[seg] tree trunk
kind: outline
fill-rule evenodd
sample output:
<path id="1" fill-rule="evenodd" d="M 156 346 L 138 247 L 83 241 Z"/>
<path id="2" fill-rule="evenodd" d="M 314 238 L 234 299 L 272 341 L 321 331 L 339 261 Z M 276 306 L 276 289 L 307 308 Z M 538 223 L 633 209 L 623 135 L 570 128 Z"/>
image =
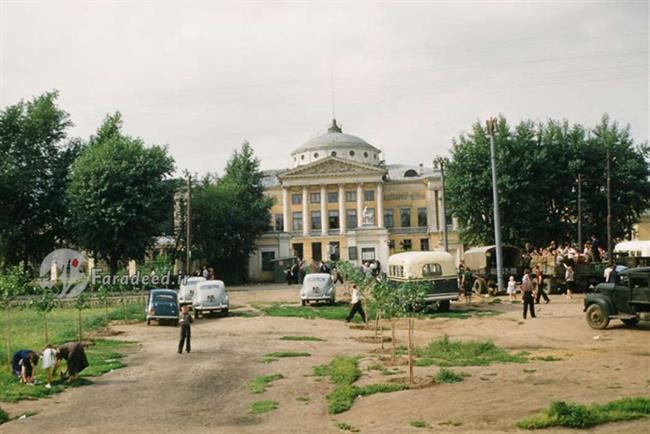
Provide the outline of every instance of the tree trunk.
<path id="1" fill-rule="evenodd" d="M 48 328 L 47 317 L 47 313 L 44 312 L 43 314 L 44 326 L 44 331 L 45 341 L 44 346 L 48 345 L 49 343 Z"/>
<path id="2" fill-rule="evenodd" d="M 409 377 L 409 381 L 412 385 L 414 381 L 413 372 L 413 329 L 414 327 L 412 318 L 408 318 L 408 357 Z"/>
<path id="3" fill-rule="evenodd" d="M 396 324 L 394 318 L 391 323 L 391 329 L 392 355 L 392 359 L 394 363 L 396 356 L 396 332 L 395 334 Z"/>
<path id="4" fill-rule="evenodd" d="M 11 358 L 10 341 L 11 331 L 10 327 L 11 327 L 10 315 L 9 306 L 7 306 L 6 311 L 6 327 L 4 328 L 5 332 L 5 341 L 6 351 L 7 365 L 11 373 Z"/>
<path id="5" fill-rule="evenodd" d="M 78 337 L 79 342 L 82 342 L 82 316 L 81 309 L 78 309 Z"/>
<path id="6" fill-rule="evenodd" d="M 104 306 L 105 310 L 104 315 L 104 325 L 106 330 L 108 330 L 109 319 L 108 308 L 108 300 L 105 300 Z"/>
<path id="7" fill-rule="evenodd" d="M 112 255 L 109 258 L 109 267 L 110 275 L 114 277 L 117 273 L 118 266 L 118 262 L 117 257 L 116 257 Z"/>

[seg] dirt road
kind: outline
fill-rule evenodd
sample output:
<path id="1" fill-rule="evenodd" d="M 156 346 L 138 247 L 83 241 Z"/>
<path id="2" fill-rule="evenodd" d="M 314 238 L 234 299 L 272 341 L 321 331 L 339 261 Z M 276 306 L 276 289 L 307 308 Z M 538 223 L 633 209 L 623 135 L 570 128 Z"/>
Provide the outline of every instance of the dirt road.
<path id="1" fill-rule="evenodd" d="M 178 432 L 201 433 L 340 433 L 335 422 L 346 422 L 364 433 L 477 432 L 516 432 L 515 421 L 548 407 L 550 401 L 558 399 L 585 402 L 602 402 L 626 396 L 648 396 L 650 392 L 650 328 L 647 324 L 631 330 L 614 323 L 605 331 L 593 331 L 585 323 L 579 298 L 570 302 L 555 295 L 549 305 L 539 305 L 537 319 L 522 321 L 520 307 L 506 302 L 483 307 L 505 312 L 501 315 L 463 319 L 443 318 L 419 321 L 416 326 L 416 344 L 421 345 L 446 334 L 453 339 L 491 339 L 498 345 L 514 351 L 528 351 L 537 356 L 553 355 L 563 360 L 553 362 L 535 361 L 525 364 L 498 364 L 490 366 L 457 368 L 471 375 L 464 382 L 364 397 L 356 400 L 351 410 L 335 416 L 327 414 L 325 396 L 332 390 L 328 380 L 311 376 L 313 366 L 326 363 L 338 354 L 377 357 L 377 344 L 360 342 L 359 338 L 371 336 L 373 331 L 351 328 L 343 322 L 294 318 L 233 316 L 198 321 L 193 328 L 193 353 L 180 355 L 176 353 L 178 328 L 140 324 L 114 327 L 125 332 L 117 338 L 140 342 L 140 347 L 126 357 L 127 367 L 95 379 L 92 386 L 68 390 L 53 399 L 2 405 L 12 416 L 35 410 L 37 415 L 0 426 L 1 433 L 91 433 Z M 231 292 L 231 303 L 248 309 L 253 301 L 297 301 L 297 288 L 273 288 Z M 633 433 L 650 432 L 650 421 L 646 420 L 606 425 L 588 431 L 596 433 Z M 278 372 L 286 378 L 276 381 L 264 394 L 252 394 L 247 383 L 254 377 Z M 267 364 L 259 362 L 264 354 L 284 350 L 311 352 L 311 357 L 281 359 Z M 264 399 L 279 401 L 279 409 L 262 415 L 253 415 L 248 412 L 252 403 Z M 280 341 L 284 335 L 307 335 L 322 338 L 326 342 Z M 376 371 L 365 371 L 360 383 L 389 381 Z M 438 367 L 415 368 L 417 377 L 435 375 Z M 415 420 L 427 421 L 429 428 L 413 428 L 409 423 Z M 405 324 L 399 324 L 398 341 L 405 342 Z M 544 432 L 572 432 L 568 430 L 545 430 Z M 300 401 L 296 397 L 308 397 L 308 402 Z"/>

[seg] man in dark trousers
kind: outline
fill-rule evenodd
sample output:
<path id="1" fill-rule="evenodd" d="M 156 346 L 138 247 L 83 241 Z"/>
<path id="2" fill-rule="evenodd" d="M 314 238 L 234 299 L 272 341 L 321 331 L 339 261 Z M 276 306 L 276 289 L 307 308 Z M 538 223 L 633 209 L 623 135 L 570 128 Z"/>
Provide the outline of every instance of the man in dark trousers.
<path id="1" fill-rule="evenodd" d="M 181 327 L 180 338 L 178 349 L 178 353 L 181 354 L 182 353 L 183 345 L 185 344 L 186 353 L 190 353 L 191 349 L 191 324 L 193 320 L 192 316 L 189 314 L 189 310 L 188 305 L 184 305 L 181 309 L 181 316 L 179 320 L 179 323 Z"/>
<path id="2" fill-rule="evenodd" d="M 544 289 L 543 278 L 543 274 L 539 265 L 536 265 L 534 269 L 535 275 L 536 284 L 537 292 L 535 298 L 535 303 L 539 304 L 541 298 L 544 298 L 545 302 L 549 304 L 550 300 L 547 294 Z"/>
<path id="3" fill-rule="evenodd" d="M 526 269 L 524 272 L 524 275 L 522 279 L 521 289 L 523 298 L 523 318 L 526 319 L 527 317 L 527 310 L 530 310 L 531 319 L 536 317 L 535 313 L 533 291 L 533 282 L 530 274 L 530 270 Z"/>
<path id="4" fill-rule="evenodd" d="M 357 285 L 353 285 L 352 296 L 350 304 L 352 306 L 349 314 L 347 318 L 346 317 L 346 322 L 350 322 L 354 316 L 358 311 L 364 323 L 366 322 L 366 318 L 365 313 L 362 306 L 362 298 L 359 290 Z"/>

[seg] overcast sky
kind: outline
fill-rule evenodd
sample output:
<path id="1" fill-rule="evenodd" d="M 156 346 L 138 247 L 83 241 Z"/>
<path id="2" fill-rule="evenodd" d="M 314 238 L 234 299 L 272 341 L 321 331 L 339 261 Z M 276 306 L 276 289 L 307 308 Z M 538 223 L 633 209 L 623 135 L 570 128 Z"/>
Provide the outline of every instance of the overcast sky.
<path id="1" fill-rule="evenodd" d="M 415 3 L 230 4 L 211 2 L 15 2 L 0 0 L 0 102 L 2 107 L 52 89 L 60 90 L 60 105 L 70 113 L 75 125 L 70 134 L 85 137 L 94 132 L 107 112 L 122 111 L 126 132 L 153 144 L 168 144 L 179 170 L 189 169 L 193 172 L 221 171 L 228 157 L 245 139 L 251 142 L 265 169 L 288 167 L 290 152 L 312 137 L 324 133 L 332 119 L 332 90 L 334 86 L 336 116 L 346 132 L 359 136 L 384 151 L 388 163 L 429 164 L 434 154 L 448 153 L 452 138 L 469 129 L 474 121 L 502 112 L 509 120 L 563 118 L 593 126 L 604 112 L 630 126 L 637 141 L 648 141 L 648 1 L 449 2 Z"/>

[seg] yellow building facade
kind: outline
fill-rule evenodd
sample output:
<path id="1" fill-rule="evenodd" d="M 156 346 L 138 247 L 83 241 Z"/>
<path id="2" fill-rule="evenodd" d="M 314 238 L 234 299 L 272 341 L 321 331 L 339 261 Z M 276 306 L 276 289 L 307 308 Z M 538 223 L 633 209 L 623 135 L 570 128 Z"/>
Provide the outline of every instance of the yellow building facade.
<path id="1" fill-rule="evenodd" d="M 250 258 L 249 271 L 252 280 L 269 281 L 274 279 L 274 260 L 294 256 L 310 261 L 348 260 L 355 263 L 377 260 L 383 268 L 390 254 L 408 250 L 436 250 L 442 247 L 443 223 L 447 225 L 449 251 L 459 259 L 462 254 L 462 246 L 458 243 L 457 221 L 450 217 L 444 218 L 441 209 L 441 172 L 433 167 L 387 164 L 382 160 L 381 151 L 360 138 L 343 132 L 334 120 L 327 133 L 310 140 L 291 153 L 291 168 L 266 172 L 264 181 L 267 195 L 273 198 L 271 230 L 259 239 L 257 249 Z"/>

